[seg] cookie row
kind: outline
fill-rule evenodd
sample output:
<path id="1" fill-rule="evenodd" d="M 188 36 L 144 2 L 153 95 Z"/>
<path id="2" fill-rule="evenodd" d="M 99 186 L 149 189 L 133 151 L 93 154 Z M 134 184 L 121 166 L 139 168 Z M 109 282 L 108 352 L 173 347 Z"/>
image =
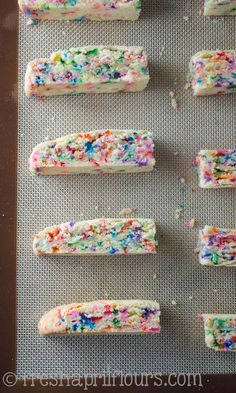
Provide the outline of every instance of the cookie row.
<path id="1" fill-rule="evenodd" d="M 77 303 L 58 306 L 43 315 L 39 322 L 38 326 L 40 334 L 44 336 L 62 335 L 107 334 L 155 334 L 160 333 L 161 328 L 160 323 L 160 317 L 161 313 L 159 303 L 148 300 L 98 300 L 98 301 L 86 303 Z M 236 351 L 236 315 L 226 314 L 203 314 L 202 318 L 204 322 L 205 340 L 207 347 L 219 351 Z"/>
<path id="2" fill-rule="evenodd" d="M 78 222 L 72 221 L 48 227 L 39 233 L 35 235 L 33 247 L 35 254 L 40 255 L 111 255 L 134 254 L 152 254 L 156 253 L 158 243 L 156 239 L 156 229 L 154 221 L 150 219 L 138 218 L 127 219 L 117 218 L 102 218 L 100 219 Z M 199 242 L 198 246 L 199 258 L 201 264 L 211 266 L 236 266 L 236 229 L 225 229 L 212 226 L 205 226 L 199 233 Z"/>
<path id="3" fill-rule="evenodd" d="M 141 10 L 141 0 L 62 0 L 18 0 L 20 10 L 27 16 L 33 19 L 47 19 L 52 20 L 56 19 L 61 20 L 87 19 L 94 20 L 138 20 Z M 208 16 L 215 15 L 236 15 L 236 0 L 205 0 L 204 5 L 204 15 Z"/>
<path id="4" fill-rule="evenodd" d="M 30 171 L 34 174 L 50 175 L 73 174 L 88 173 L 92 174 L 103 173 L 123 173 L 146 172 L 152 171 L 155 165 L 154 150 L 154 141 L 151 133 L 143 130 L 108 130 L 99 130 L 82 133 L 72 134 L 50 141 L 43 142 L 35 147 L 30 157 L 29 162 Z M 200 151 L 196 158 L 195 162 L 199 175 L 199 186 L 203 188 L 232 188 L 236 187 L 236 150 L 219 149 L 217 150 L 204 150 Z"/>
<path id="5" fill-rule="evenodd" d="M 150 78 L 149 73 L 147 56 L 143 48 L 139 47 L 91 46 L 87 46 L 63 51 L 59 51 L 51 54 L 50 58 L 37 58 L 28 64 L 25 79 L 25 91 L 27 96 L 52 96 L 85 93 L 91 94 L 102 93 L 133 92 L 143 91 L 148 84 Z M 236 50 L 225 50 L 223 51 L 202 51 L 193 56 L 190 63 L 189 83 L 195 96 L 236 93 Z"/>

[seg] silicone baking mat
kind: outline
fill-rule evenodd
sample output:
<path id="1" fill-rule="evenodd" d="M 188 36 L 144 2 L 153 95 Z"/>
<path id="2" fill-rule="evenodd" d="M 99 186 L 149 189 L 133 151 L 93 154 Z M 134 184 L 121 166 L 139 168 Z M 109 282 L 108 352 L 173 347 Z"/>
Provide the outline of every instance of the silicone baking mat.
<path id="1" fill-rule="evenodd" d="M 17 284 L 17 372 L 19 377 L 36 376 L 52 377 L 56 376 L 73 377 L 77 375 L 160 372 L 164 373 L 175 372 L 234 373 L 236 369 L 235 353 L 216 353 L 205 347 L 202 321 L 198 321 L 197 315 L 202 312 L 236 312 L 235 268 L 204 268 L 199 265 L 197 255 L 193 253 L 197 243 L 198 229 L 208 223 L 223 227 L 235 227 L 235 214 L 236 200 L 234 190 L 202 190 L 198 188 L 196 175 L 192 167 L 192 158 L 200 149 L 224 147 L 232 148 L 236 145 L 235 125 L 235 95 L 217 97 L 195 98 L 185 89 L 187 66 L 192 54 L 202 49 L 235 48 L 236 17 L 207 18 L 199 15 L 199 1 L 168 0 L 144 1 L 141 19 L 136 22 L 42 22 L 34 26 L 29 26 L 25 17 L 20 16 L 19 62 L 20 71 L 19 84 L 18 233 Z M 149 55 L 151 80 L 147 89 L 140 93 L 59 97 L 43 100 L 25 97 L 23 90 L 25 68 L 28 62 L 38 56 L 48 56 L 52 51 L 91 44 L 142 45 Z M 156 138 L 157 169 L 149 174 L 130 174 L 91 176 L 87 175 L 58 177 L 34 177 L 29 173 L 27 161 L 33 147 L 42 141 L 74 132 L 101 128 L 124 128 L 147 129 L 153 132 Z M 136 208 L 136 216 L 154 218 L 157 224 L 157 234 L 160 246 L 156 256 L 79 257 L 35 257 L 32 251 L 33 234 L 47 226 L 73 219 L 80 220 L 102 217 L 116 217 L 122 208 Z M 162 335 L 65 337 L 41 338 L 38 333 L 37 323 L 43 313 L 56 305 L 79 301 L 90 301 L 103 298 L 146 298 L 160 301 L 162 313 Z M 193 218 L 197 219 L 198 227 L 191 229 L 183 227 L 185 222 Z M 171 106 L 170 91 L 172 90 L 178 102 L 178 111 Z M 182 219 L 177 220 L 175 216 L 180 203 L 184 207 Z M 182 184 L 178 177 L 186 177 L 186 185 Z"/>

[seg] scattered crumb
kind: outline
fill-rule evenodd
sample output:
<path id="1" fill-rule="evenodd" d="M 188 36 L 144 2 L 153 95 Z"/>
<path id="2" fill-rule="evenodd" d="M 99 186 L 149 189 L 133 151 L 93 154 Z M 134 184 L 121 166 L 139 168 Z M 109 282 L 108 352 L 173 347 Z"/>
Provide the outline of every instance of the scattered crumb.
<path id="1" fill-rule="evenodd" d="M 191 86 L 191 83 L 189 82 L 187 82 L 184 87 L 184 90 L 188 90 Z"/>
<path id="2" fill-rule="evenodd" d="M 184 21 L 187 21 L 185 22 L 189 21 L 189 17 L 187 16 L 183 16 Z"/>
<path id="3" fill-rule="evenodd" d="M 199 246 L 198 246 L 194 249 L 194 253 L 197 254 L 200 252 Z"/>
<path id="4" fill-rule="evenodd" d="M 194 228 L 196 224 L 196 220 L 197 219 L 193 218 L 191 220 L 184 223 L 184 227 L 189 228 Z"/>
<path id="5" fill-rule="evenodd" d="M 216 289 L 213 290 L 215 294 L 216 293 L 219 291 Z"/>
<path id="6" fill-rule="evenodd" d="M 153 279 L 156 280 L 157 278 L 157 273 L 154 273 L 153 275 Z"/>
<path id="7" fill-rule="evenodd" d="M 46 142 L 47 141 L 49 140 L 49 136 L 48 134 L 45 138 Z"/>
<path id="8" fill-rule="evenodd" d="M 171 99 L 171 107 L 176 110 L 177 110 L 178 106 L 176 98 L 173 91 L 171 91 L 170 90 L 169 95 Z"/>
<path id="9" fill-rule="evenodd" d="M 38 23 L 38 21 L 34 19 L 30 19 L 26 22 L 27 26 L 31 26 L 39 24 Z"/>
<path id="10" fill-rule="evenodd" d="M 189 300 L 192 300 L 193 298 L 193 296 L 189 296 Z"/>
<path id="11" fill-rule="evenodd" d="M 24 134 L 20 134 L 21 139 L 23 136 L 24 138 Z"/>
<path id="12" fill-rule="evenodd" d="M 158 58 L 159 56 L 159 60 L 163 55 L 165 50 L 165 47 L 163 46 L 160 51 L 159 54 Z"/>
<path id="13" fill-rule="evenodd" d="M 177 208 L 175 212 L 175 217 L 176 219 L 180 219 L 181 216 L 183 211 L 183 208 Z"/>
<path id="14" fill-rule="evenodd" d="M 177 303 L 176 300 L 171 300 L 171 304 L 174 305 L 178 304 Z"/>
<path id="15" fill-rule="evenodd" d="M 6 214 L 2 213 L 2 217 L 6 216 L 4 215 Z"/>
<path id="16" fill-rule="evenodd" d="M 95 209 L 97 212 L 99 208 L 98 204 L 97 207 L 96 205 L 94 209 Z"/>
<path id="17" fill-rule="evenodd" d="M 196 192 L 196 188 L 192 187 L 191 190 L 192 192 Z"/>
<path id="18" fill-rule="evenodd" d="M 181 176 L 177 178 L 179 179 L 177 180 L 179 180 L 181 184 L 185 184 L 186 182 L 186 181 L 185 177 Z"/>
<path id="19" fill-rule="evenodd" d="M 135 211 L 136 213 L 136 209 L 134 208 L 126 208 L 128 209 L 124 209 L 119 212 L 119 215 L 122 216 L 127 216 L 132 215 Z"/>
<path id="20" fill-rule="evenodd" d="M 174 151 L 174 156 L 178 156 L 179 154 L 180 153 L 176 151 L 175 153 Z"/>

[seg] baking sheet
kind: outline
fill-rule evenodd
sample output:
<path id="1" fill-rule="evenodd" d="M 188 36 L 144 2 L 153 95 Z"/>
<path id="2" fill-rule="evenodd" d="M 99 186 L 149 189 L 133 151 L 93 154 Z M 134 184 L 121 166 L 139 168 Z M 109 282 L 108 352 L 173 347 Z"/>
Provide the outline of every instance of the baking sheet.
<path id="1" fill-rule="evenodd" d="M 19 378 L 34 376 L 50 377 L 107 374 L 131 374 L 151 372 L 169 373 L 174 372 L 231 373 L 236 372 L 235 353 L 216 353 L 205 348 L 202 322 L 198 322 L 197 315 L 202 312 L 235 312 L 235 287 L 236 269 L 202 268 L 194 251 L 196 246 L 198 228 L 190 229 L 184 227 L 184 222 L 195 217 L 200 228 L 206 224 L 230 227 L 236 227 L 236 200 L 234 190 L 200 190 L 197 185 L 197 177 L 192 168 L 192 158 L 200 149 L 224 147 L 232 149 L 236 145 L 235 125 L 235 95 L 217 97 L 193 98 L 185 89 L 187 65 L 192 54 L 202 49 L 235 48 L 236 17 L 207 18 L 199 16 L 199 1 L 158 0 L 154 1 L 145 0 L 141 19 L 136 22 L 42 22 L 34 26 L 28 26 L 25 16 L 20 16 L 19 61 L 19 131 L 18 164 L 18 245 L 17 268 L 17 374 Z M 27 62 L 38 56 L 49 56 L 52 51 L 91 44 L 142 45 L 149 54 L 151 81 L 145 92 L 110 95 L 87 95 L 49 98 L 45 100 L 25 97 L 23 90 L 24 75 Z M 34 146 L 42 141 L 75 132 L 102 128 L 126 128 L 147 129 L 155 133 L 157 169 L 149 174 L 48 177 L 33 177 L 28 170 L 27 160 Z M 157 256 L 78 257 L 35 257 L 32 251 L 32 236 L 44 227 L 73 219 L 80 220 L 102 217 L 116 217 L 122 208 L 137 208 L 136 216 L 155 218 L 160 246 Z M 160 301 L 162 311 L 162 334 L 153 336 L 56 337 L 43 338 L 38 335 L 37 322 L 43 313 L 56 305 L 79 301 L 89 301 L 101 298 L 146 298 Z M 169 92 L 174 92 L 178 102 L 178 111 L 171 107 Z M 178 221 L 175 217 L 175 213 L 180 204 L 184 205 L 183 217 Z M 186 185 L 182 185 L 177 177 L 186 177 Z"/>

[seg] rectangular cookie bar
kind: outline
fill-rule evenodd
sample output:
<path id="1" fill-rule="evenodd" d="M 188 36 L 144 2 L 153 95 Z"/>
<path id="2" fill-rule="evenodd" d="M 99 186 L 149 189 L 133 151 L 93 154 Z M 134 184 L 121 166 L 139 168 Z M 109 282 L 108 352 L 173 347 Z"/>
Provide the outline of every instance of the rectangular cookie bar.
<path id="1" fill-rule="evenodd" d="M 217 351 L 236 351 L 236 314 L 203 314 L 204 325 L 205 333 L 205 340 L 207 347 L 208 347 Z"/>
<path id="2" fill-rule="evenodd" d="M 88 46 L 90 47 L 73 48 L 69 50 L 55 52 L 47 59 L 37 58 L 28 64 L 25 79 L 25 91 L 27 96 L 52 96 L 83 93 L 112 93 L 124 91 L 129 92 L 136 92 L 145 89 L 149 81 L 148 59 L 142 48 L 138 47 Z"/>
<path id="3" fill-rule="evenodd" d="M 204 15 L 208 16 L 221 15 L 236 15 L 236 0 L 205 0 L 204 5 Z"/>
<path id="4" fill-rule="evenodd" d="M 202 265 L 211 266 L 236 266 L 236 229 L 227 229 L 217 228 L 213 226 L 205 226 L 199 233 L 199 260 Z"/>
<path id="5" fill-rule="evenodd" d="M 194 96 L 202 96 L 220 94 L 236 93 L 236 51 L 232 50 L 227 50 L 223 51 L 203 51 L 199 52 L 192 57 L 190 64 L 190 82 Z"/>
<path id="6" fill-rule="evenodd" d="M 98 300 L 98 301 L 86 303 L 77 303 L 59 306 L 44 314 L 38 325 L 40 334 L 44 336 L 55 335 L 69 335 L 92 334 L 114 334 L 147 333 L 160 333 L 160 308 L 158 303 L 148 300 Z"/>
<path id="7" fill-rule="evenodd" d="M 196 158 L 196 164 L 198 169 L 199 177 L 199 186 L 202 188 L 236 188 L 236 149 L 232 150 L 224 149 L 219 149 L 217 150 L 201 150 Z"/>
<path id="8" fill-rule="evenodd" d="M 89 173 L 93 174 L 100 173 L 116 173 L 147 172 L 152 171 L 155 164 L 154 153 L 154 145 L 151 133 L 146 131 L 124 130 L 99 130 L 83 133 L 79 133 L 70 135 L 57 139 L 39 144 L 34 148 L 29 161 L 30 171 L 35 174 L 51 175 Z"/>
<path id="9" fill-rule="evenodd" d="M 47 19 L 51 20 L 58 19 L 69 20 L 86 18 L 92 20 L 138 20 L 141 10 L 141 0 L 18 0 L 21 11 L 27 16 L 33 19 Z"/>
<path id="10" fill-rule="evenodd" d="M 35 254 L 41 255 L 45 254 L 52 255 L 106 255 L 129 254 L 148 254 L 156 253 L 157 242 L 155 238 L 156 230 L 154 221 L 150 219 L 121 219 L 121 218 L 107 219 L 103 218 L 94 220 L 79 222 L 72 221 L 70 222 L 52 226 L 45 229 L 41 232 L 35 235 L 33 246 Z"/>

